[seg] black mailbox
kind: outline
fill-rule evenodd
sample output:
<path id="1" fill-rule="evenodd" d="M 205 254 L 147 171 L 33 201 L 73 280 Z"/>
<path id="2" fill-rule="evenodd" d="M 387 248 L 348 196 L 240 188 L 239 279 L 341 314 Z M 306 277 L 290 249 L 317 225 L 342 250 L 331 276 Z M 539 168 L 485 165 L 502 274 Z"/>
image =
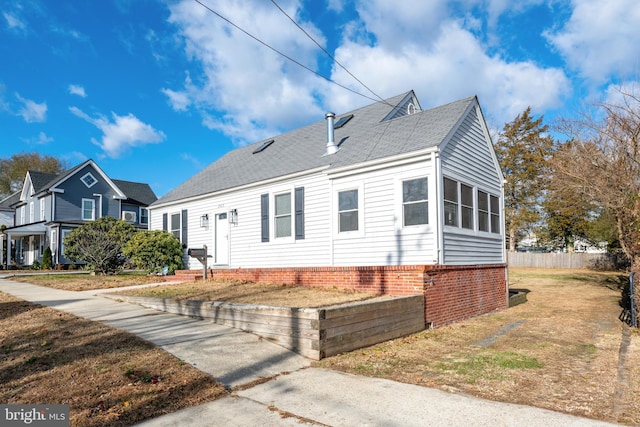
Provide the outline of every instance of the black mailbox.
<path id="1" fill-rule="evenodd" d="M 206 255 L 206 250 L 203 248 L 189 248 L 188 250 L 188 254 L 190 257 L 199 258 L 204 258 Z"/>

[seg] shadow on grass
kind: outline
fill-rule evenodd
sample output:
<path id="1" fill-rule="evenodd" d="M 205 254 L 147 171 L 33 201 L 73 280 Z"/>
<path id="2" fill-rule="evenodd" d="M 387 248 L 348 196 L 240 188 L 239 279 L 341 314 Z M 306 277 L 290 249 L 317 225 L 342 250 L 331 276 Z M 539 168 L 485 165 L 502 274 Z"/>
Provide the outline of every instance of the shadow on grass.
<path id="1" fill-rule="evenodd" d="M 228 394 L 223 385 L 146 341 L 125 332 L 48 308 L 22 301 L 6 301 L 0 303 L 0 398 L 4 403 L 49 404 L 69 403 L 71 410 L 71 424 L 90 426 L 126 426 L 179 409 L 213 400 Z"/>

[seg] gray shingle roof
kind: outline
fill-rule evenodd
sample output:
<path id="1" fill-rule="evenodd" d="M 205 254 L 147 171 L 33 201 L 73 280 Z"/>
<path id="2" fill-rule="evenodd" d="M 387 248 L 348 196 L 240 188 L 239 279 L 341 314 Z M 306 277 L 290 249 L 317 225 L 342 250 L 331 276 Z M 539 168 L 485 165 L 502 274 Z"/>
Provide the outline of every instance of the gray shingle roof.
<path id="1" fill-rule="evenodd" d="M 340 145 L 340 150 L 333 155 L 325 156 L 327 136 L 327 126 L 325 120 L 270 138 L 231 151 L 158 200 L 153 205 L 158 205 L 215 192 L 324 166 L 332 169 L 411 152 L 439 145 L 457 124 L 475 97 L 470 97 L 441 106 L 386 121 L 382 121 L 397 105 L 414 92 L 410 91 L 388 99 L 385 103 L 379 102 L 336 116 L 336 120 L 348 114 L 354 114 L 353 118 L 343 127 L 335 130 L 334 141 Z M 253 154 L 254 150 L 272 138 L 275 142 L 259 153 Z"/>
<path id="2" fill-rule="evenodd" d="M 20 201 L 21 192 L 19 191 L 5 198 L 0 200 L 0 210 L 7 211 L 13 211 L 13 209 L 12 205 Z"/>
<path id="3" fill-rule="evenodd" d="M 59 175 L 52 173 L 47 173 L 35 171 L 29 171 L 29 175 L 31 179 L 31 182 L 34 188 L 35 194 L 48 188 L 50 182 L 55 181 Z"/>
<path id="4" fill-rule="evenodd" d="M 136 202 L 143 205 L 149 205 L 155 201 L 157 197 L 149 185 L 144 183 L 133 182 L 113 179 L 114 184 L 126 195 L 129 201 Z"/>
<path id="5" fill-rule="evenodd" d="M 150 205 L 158 198 L 148 184 L 129 181 L 110 179 L 126 196 L 129 201 L 144 205 Z M 58 175 L 54 174 L 35 171 L 28 171 L 36 193 L 47 190 L 54 186 L 67 177 L 71 175 L 88 164 L 92 160 L 88 160 Z"/>

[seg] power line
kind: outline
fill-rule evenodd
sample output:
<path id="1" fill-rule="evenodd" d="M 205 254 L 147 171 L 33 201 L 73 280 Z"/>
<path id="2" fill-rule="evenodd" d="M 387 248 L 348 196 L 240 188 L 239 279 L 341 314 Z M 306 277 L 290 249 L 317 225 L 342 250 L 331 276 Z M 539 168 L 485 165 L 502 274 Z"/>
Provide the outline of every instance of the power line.
<path id="1" fill-rule="evenodd" d="M 194 0 L 194 1 L 232 26 L 266 47 L 280 55 L 299 66 L 331 83 L 336 85 L 355 94 L 361 96 L 370 100 L 378 102 L 378 100 L 370 97 L 357 91 L 343 85 L 319 73 L 287 55 L 280 51 L 243 29 L 199 0 Z"/>
<path id="2" fill-rule="evenodd" d="M 371 89 L 353 74 L 334 57 L 303 28 L 289 15 L 285 12 L 275 0 L 270 0 L 280 11 L 283 14 L 299 29 L 312 41 L 333 61 L 339 66 L 361 85 L 381 101 L 386 104 L 386 101 Z"/>

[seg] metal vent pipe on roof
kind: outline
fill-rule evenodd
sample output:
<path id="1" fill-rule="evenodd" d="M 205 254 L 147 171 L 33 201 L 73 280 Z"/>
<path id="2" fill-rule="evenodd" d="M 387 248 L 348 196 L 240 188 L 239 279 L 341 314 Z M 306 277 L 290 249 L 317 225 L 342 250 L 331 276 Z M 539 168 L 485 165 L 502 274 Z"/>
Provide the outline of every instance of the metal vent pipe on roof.
<path id="1" fill-rule="evenodd" d="M 334 140 L 334 125 L 335 113 L 329 112 L 325 114 L 325 118 L 327 122 L 327 134 L 326 155 L 331 155 L 336 153 L 340 149 L 337 145 Z"/>

